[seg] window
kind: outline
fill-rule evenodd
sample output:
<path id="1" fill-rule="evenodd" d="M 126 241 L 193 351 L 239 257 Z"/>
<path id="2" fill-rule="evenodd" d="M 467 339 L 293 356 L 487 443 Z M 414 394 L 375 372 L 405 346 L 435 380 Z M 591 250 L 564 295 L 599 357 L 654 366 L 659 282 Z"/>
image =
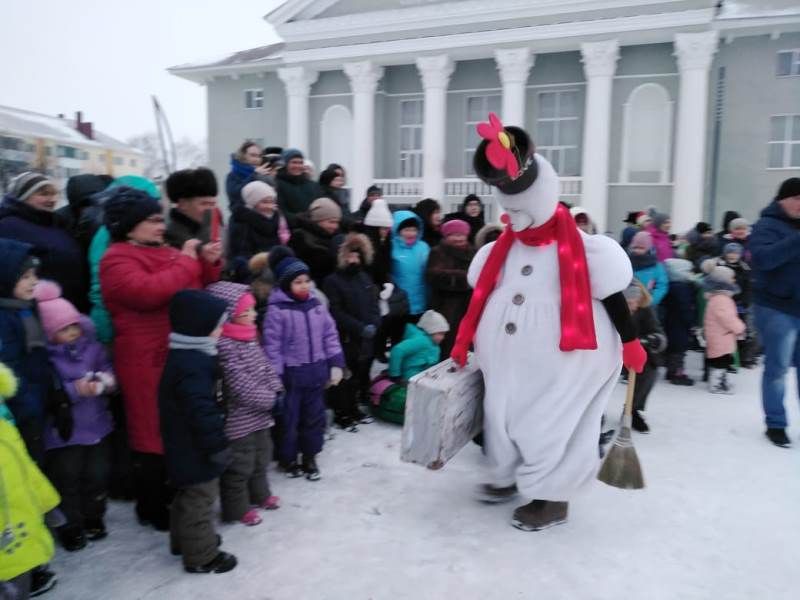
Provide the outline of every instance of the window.
<path id="1" fill-rule="evenodd" d="M 263 89 L 249 89 L 245 91 L 245 109 L 259 109 L 263 108 Z"/>
<path id="2" fill-rule="evenodd" d="M 422 161 L 423 157 L 422 148 L 423 100 L 416 99 L 414 100 L 404 100 L 400 102 L 400 177 L 405 178 L 418 178 L 422 176 Z"/>
<path id="3" fill-rule="evenodd" d="M 800 168 L 800 114 L 793 115 L 779 115 L 770 117 L 770 140 L 768 144 L 768 168 L 775 169 Z"/>
<path id="4" fill-rule="evenodd" d="M 500 113 L 501 101 L 501 95 L 486 95 L 484 96 L 470 96 L 466 98 L 466 115 L 464 145 L 464 172 L 465 176 L 474 176 L 473 165 L 473 159 L 475 151 L 481 139 L 476 130 L 476 125 L 487 120 L 488 112 Z"/>
<path id="5" fill-rule="evenodd" d="M 134 159 L 130 159 L 129 162 L 129 166 L 134 167 L 136 167 L 137 161 Z"/>
<path id="6" fill-rule="evenodd" d="M 22 144 L 21 140 L 17 138 L 11 137 L 0 136 L 0 148 L 10 150 L 19 150 Z"/>
<path id="7" fill-rule="evenodd" d="M 579 172 L 579 140 L 580 136 L 578 111 L 579 107 L 579 95 L 577 91 L 571 90 L 543 92 L 538 93 L 538 109 L 535 142 L 538 152 L 550 161 L 556 171 L 562 176 L 577 176 Z"/>
<path id="8" fill-rule="evenodd" d="M 78 158 L 79 156 L 77 149 L 71 146 L 67 146 L 59 145 L 57 148 L 57 156 L 67 158 Z"/>
<path id="9" fill-rule="evenodd" d="M 778 77 L 792 76 L 796 76 L 800 75 L 800 49 L 781 51 L 777 53 L 777 68 L 776 73 Z"/>
<path id="10" fill-rule="evenodd" d="M 660 84 L 646 83 L 635 88 L 624 105 L 622 154 L 619 178 L 619 183 L 667 183 L 669 179 L 669 167 L 672 126 L 672 105 L 667 92 Z"/>
<path id="11" fill-rule="evenodd" d="M 114 157 L 113 160 L 113 164 L 119 166 L 123 165 L 124 163 L 124 159 L 121 157 Z"/>

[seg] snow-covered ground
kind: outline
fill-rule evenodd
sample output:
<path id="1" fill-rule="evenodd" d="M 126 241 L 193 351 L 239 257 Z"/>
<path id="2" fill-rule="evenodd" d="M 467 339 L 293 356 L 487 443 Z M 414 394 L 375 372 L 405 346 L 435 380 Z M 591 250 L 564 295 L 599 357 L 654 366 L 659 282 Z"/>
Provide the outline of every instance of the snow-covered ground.
<path id="1" fill-rule="evenodd" d="M 738 392 L 733 396 L 713 396 L 702 387 L 682 388 L 659 382 L 650 399 L 647 416 L 654 432 L 634 439 L 648 485 L 644 491 L 621 491 L 596 483 L 585 496 L 571 503 L 569 523 L 540 533 L 522 533 L 508 524 L 515 503 L 488 507 L 471 500 L 472 485 L 481 480 L 482 454 L 471 444 L 439 473 L 399 461 L 400 428 L 384 424 L 366 425 L 356 434 L 340 432 L 327 445 L 319 460 L 324 479 L 316 483 L 271 474 L 274 490 L 284 499 L 281 510 L 264 514 L 264 524 L 251 528 L 238 525 L 220 526 L 225 549 L 239 556 L 239 568 L 226 575 L 187 575 L 182 570 L 180 560 L 169 554 L 167 536 L 136 525 L 131 504 L 112 503 L 108 514 L 109 537 L 76 554 L 59 553 L 53 563 L 61 582 L 47 597 L 60 600 L 127 599 L 345 600 L 612 599 L 676 600 L 795 599 L 800 597 L 800 542 L 800 456 L 798 403 L 793 381 L 788 406 L 796 448 L 785 450 L 770 445 L 763 435 L 757 370 L 737 375 Z M 625 388 L 619 385 L 609 415 L 618 416 Z"/>

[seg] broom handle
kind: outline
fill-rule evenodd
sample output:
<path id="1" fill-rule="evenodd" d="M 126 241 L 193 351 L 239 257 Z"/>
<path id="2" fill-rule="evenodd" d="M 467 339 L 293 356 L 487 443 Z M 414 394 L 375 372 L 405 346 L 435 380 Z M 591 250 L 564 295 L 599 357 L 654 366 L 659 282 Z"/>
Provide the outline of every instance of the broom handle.
<path id="1" fill-rule="evenodd" d="M 629 368 L 628 375 L 628 384 L 626 394 L 626 399 L 624 413 L 625 420 L 627 425 L 630 426 L 632 417 L 633 402 L 637 372 Z"/>

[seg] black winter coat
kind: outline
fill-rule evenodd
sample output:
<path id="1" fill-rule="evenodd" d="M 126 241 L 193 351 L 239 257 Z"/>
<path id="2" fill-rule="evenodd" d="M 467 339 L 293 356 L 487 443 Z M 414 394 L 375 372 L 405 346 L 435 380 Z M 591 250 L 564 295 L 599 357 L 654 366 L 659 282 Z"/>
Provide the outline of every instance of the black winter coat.
<path id="1" fill-rule="evenodd" d="M 359 357 L 364 353 L 362 333 L 366 325 L 373 325 L 376 329 L 382 324 L 378 302 L 378 290 L 369 274 L 362 269 L 354 273 L 340 269 L 325 279 L 323 290 L 329 300 L 329 309 L 336 323 L 345 354 L 348 359 Z M 368 344 L 371 350 L 372 343 Z"/>
<path id="2" fill-rule="evenodd" d="M 632 314 L 632 318 L 637 329 L 639 339 L 646 351 L 648 356 L 648 363 L 658 365 L 660 360 L 659 355 L 666 349 L 667 343 L 666 336 L 659 323 L 655 313 L 652 308 L 648 306 L 639 309 Z"/>
<path id="3" fill-rule="evenodd" d="M 314 223 L 304 218 L 298 218 L 299 227 L 292 230 L 292 236 L 288 244 L 294 251 L 297 257 L 309 266 L 311 279 L 319 285 L 323 283 L 326 277 L 334 273 L 337 267 L 337 252 L 343 236 L 338 233 L 331 235 Z"/>
<path id="4" fill-rule="evenodd" d="M 251 209 L 243 207 L 236 210 L 232 215 L 228 231 L 229 247 L 229 255 L 231 259 L 242 257 L 246 260 L 260 252 L 267 252 L 273 247 L 281 243 L 279 237 L 280 214 L 276 211 L 271 218 Z"/>
<path id="5" fill-rule="evenodd" d="M 721 257 L 717 262 L 718 265 L 727 267 L 733 270 L 735 274 L 736 282 L 742 292 L 732 297 L 735 303 L 740 310 L 747 309 L 752 305 L 752 290 L 751 269 L 742 259 L 736 263 L 729 263 Z"/>
<path id="6" fill-rule="evenodd" d="M 298 226 L 298 219 L 302 214 L 307 212 L 312 202 L 316 199 L 324 195 L 318 183 L 310 180 L 305 176 L 290 176 L 284 171 L 280 171 L 276 177 L 277 193 L 279 210 L 283 214 L 291 228 Z"/>
<path id="7" fill-rule="evenodd" d="M 670 281 L 669 290 L 659 305 L 663 315 L 664 330 L 668 341 L 667 353 L 682 353 L 687 351 L 690 347 L 691 329 L 698 324 L 698 315 L 696 303 L 697 289 L 693 283 L 686 281 Z"/>
<path id="8" fill-rule="evenodd" d="M 362 228 L 365 234 L 370 239 L 374 252 L 373 261 L 369 268 L 370 274 L 375 284 L 380 288 L 386 283 L 391 281 L 391 266 L 392 262 L 391 251 L 392 246 L 391 233 L 383 241 L 381 239 L 378 227 L 363 226 Z"/>
<path id="9" fill-rule="evenodd" d="M 216 397 L 217 381 L 219 373 L 218 359 L 196 350 L 179 350 L 173 349 L 169 351 L 159 388 L 160 425 L 169 479 L 174 486 L 183 487 L 210 481 L 220 476 L 224 470 L 223 466 L 211 462 L 210 457 L 228 447 L 228 442 L 224 433 L 224 412 Z"/>
<path id="10" fill-rule="evenodd" d="M 178 210 L 174 208 L 169 211 L 168 225 L 164 236 L 167 244 L 180 250 L 188 239 L 200 239 L 203 233 L 203 223 L 195 221 Z"/>
<path id="11" fill-rule="evenodd" d="M 427 264 L 426 277 L 430 290 L 429 307 L 443 315 L 450 326 L 450 330 L 446 335 L 441 345 L 442 351 L 442 356 L 448 356 L 452 348 L 460 321 L 466 313 L 472 294 L 472 290 L 467 281 L 467 273 L 475 252 L 471 247 L 459 248 L 443 243 L 431 250 Z"/>

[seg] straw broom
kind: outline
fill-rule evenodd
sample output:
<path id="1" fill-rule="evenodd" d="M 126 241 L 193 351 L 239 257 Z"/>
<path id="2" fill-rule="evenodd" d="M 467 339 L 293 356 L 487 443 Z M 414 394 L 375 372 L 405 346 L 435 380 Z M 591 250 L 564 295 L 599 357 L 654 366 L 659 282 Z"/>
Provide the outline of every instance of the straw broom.
<path id="1" fill-rule="evenodd" d="M 624 412 L 620 432 L 609 452 L 598 474 L 598 480 L 611 486 L 626 489 L 640 489 L 644 488 L 643 476 L 639 460 L 632 442 L 631 432 L 633 399 L 636 380 L 636 372 L 629 369 L 629 375 Z"/>

